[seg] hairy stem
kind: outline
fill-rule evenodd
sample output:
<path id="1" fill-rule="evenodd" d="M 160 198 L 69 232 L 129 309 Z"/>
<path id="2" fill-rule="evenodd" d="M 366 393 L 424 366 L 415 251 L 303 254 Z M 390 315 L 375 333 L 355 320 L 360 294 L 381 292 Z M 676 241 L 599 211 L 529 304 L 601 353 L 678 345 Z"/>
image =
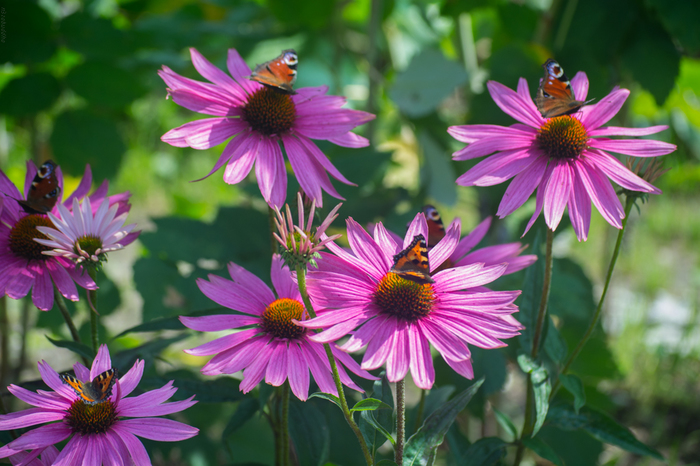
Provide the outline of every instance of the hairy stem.
<path id="1" fill-rule="evenodd" d="M 371 466 L 373 463 L 372 456 L 361 432 L 354 420 L 352 414 L 349 409 L 345 396 L 342 383 L 340 379 L 335 358 L 332 352 L 330 345 L 326 343 L 324 347 L 331 367 L 333 379 L 337 390 L 341 408 L 346 420 L 358 439 L 361 448 L 366 461 L 367 465 Z M 305 307 L 311 318 L 315 318 L 316 314 L 310 301 L 306 285 L 306 268 L 299 264 L 296 268 L 298 285 Z"/>
<path id="2" fill-rule="evenodd" d="M 586 331 L 576 347 L 567 360 L 560 372 L 562 374 L 566 374 L 577 357 L 592 335 L 596 328 L 602 313 L 603 306 L 609 287 L 618 256 L 621 248 L 621 245 L 627 223 L 634 201 L 634 197 L 626 197 L 625 216 L 622 221 L 622 227 L 619 231 L 608 269 L 602 294 L 592 319 Z M 561 385 L 558 379 L 551 390 L 550 401 L 554 397 Z"/>
<path id="3" fill-rule="evenodd" d="M 552 249 L 554 234 L 552 230 L 548 228 L 547 235 L 545 258 L 545 269 L 542 293 L 538 313 L 537 319 L 534 331 L 531 352 L 531 357 L 533 360 L 538 356 L 544 326 L 551 286 L 552 266 L 553 262 Z M 533 415 L 533 387 L 531 374 L 528 374 L 527 383 L 525 414 L 523 429 L 518 444 L 514 466 L 518 466 L 520 463 L 524 454 L 525 447 L 521 440 L 528 438 L 532 433 L 534 428 Z"/>
<path id="4" fill-rule="evenodd" d="M 396 405 L 397 419 L 396 417 L 397 435 L 395 449 L 395 463 L 402 466 L 403 459 L 405 436 L 405 379 L 402 379 L 396 382 Z"/>
<path id="5" fill-rule="evenodd" d="M 91 329 L 91 338 L 92 348 L 95 353 L 97 353 L 99 346 L 99 333 L 98 322 L 97 303 L 98 305 L 97 296 L 97 290 L 87 290 L 88 300 L 91 309 L 88 312 L 90 313 Z M 96 271 L 90 268 L 89 273 L 90 276 L 96 284 Z"/>

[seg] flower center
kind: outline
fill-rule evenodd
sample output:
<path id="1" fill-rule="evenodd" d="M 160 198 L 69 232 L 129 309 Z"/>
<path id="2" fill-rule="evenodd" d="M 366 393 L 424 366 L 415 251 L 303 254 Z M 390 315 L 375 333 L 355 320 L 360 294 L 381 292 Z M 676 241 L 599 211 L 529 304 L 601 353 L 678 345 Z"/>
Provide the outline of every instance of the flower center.
<path id="1" fill-rule="evenodd" d="M 79 245 L 81 250 L 90 255 L 90 257 L 95 256 L 98 249 L 102 248 L 102 239 L 93 235 L 86 235 L 77 239 L 76 243 Z M 74 253 L 80 255 L 80 253 L 76 247 Z"/>
<path id="2" fill-rule="evenodd" d="M 569 115 L 550 118 L 542 125 L 538 132 L 537 139 L 539 146 L 550 158 L 559 159 L 573 159 L 579 156 L 587 147 L 588 136 L 584 127 L 579 120 Z"/>
<path id="3" fill-rule="evenodd" d="M 37 226 L 43 226 L 55 228 L 53 224 L 48 217 L 38 214 L 32 214 L 24 217 L 19 220 L 10 231 L 9 240 L 9 245 L 12 252 L 17 256 L 31 260 L 45 260 L 50 257 L 41 253 L 44 251 L 49 251 L 53 249 L 40 244 L 33 240 L 36 238 L 49 240 L 48 237 L 36 229 Z"/>
<path id="4" fill-rule="evenodd" d="M 299 301 L 288 298 L 280 298 L 269 305 L 263 313 L 262 317 L 263 321 L 262 326 L 266 332 L 277 338 L 288 339 L 296 339 L 303 335 L 307 330 L 302 327 L 298 326 L 292 322 L 292 319 L 302 320 L 304 312 L 304 307 Z"/>
<path id="5" fill-rule="evenodd" d="M 83 435 L 104 433 L 117 421 L 117 417 L 114 404 L 109 400 L 91 405 L 86 403 L 78 399 L 73 402 L 68 410 L 68 414 L 64 419 L 75 433 L 79 433 Z"/>
<path id="6" fill-rule="evenodd" d="M 431 284 L 421 284 L 405 279 L 394 273 L 388 272 L 379 283 L 376 290 L 373 295 L 374 301 L 380 308 L 384 312 L 403 320 L 411 322 L 417 321 L 429 314 L 435 301 L 435 295 Z"/>
<path id="7" fill-rule="evenodd" d="M 243 110 L 243 117 L 251 126 L 256 131 L 267 136 L 284 133 L 292 127 L 296 117 L 296 111 L 294 103 L 290 95 L 285 94 L 267 87 L 263 87 L 254 93 L 249 99 Z"/>

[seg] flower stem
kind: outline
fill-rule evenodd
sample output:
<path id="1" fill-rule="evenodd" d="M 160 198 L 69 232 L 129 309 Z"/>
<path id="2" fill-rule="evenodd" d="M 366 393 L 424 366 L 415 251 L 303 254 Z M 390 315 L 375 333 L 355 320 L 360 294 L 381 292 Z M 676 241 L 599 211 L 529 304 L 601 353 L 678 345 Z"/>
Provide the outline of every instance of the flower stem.
<path id="1" fill-rule="evenodd" d="M 333 379 L 337 390 L 341 408 L 347 422 L 355 434 L 357 438 L 368 466 L 373 464 L 372 456 L 361 432 L 354 420 L 351 412 L 350 412 L 339 375 L 336 361 L 329 344 L 325 342 L 324 347 L 331 367 Z M 306 285 L 306 268 L 299 264 L 296 268 L 298 285 L 305 307 L 311 318 L 315 318 L 316 314 L 310 301 Z"/>
<path id="2" fill-rule="evenodd" d="M 278 251 L 278 243 L 273 234 L 276 232 L 276 226 L 275 221 L 276 215 L 274 209 L 268 206 L 268 215 L 269 219 L 270 235 L 271 251 L 274 256 Z"/>
<path id="3" fill-rule="evenodd" d="M 66 306 L 65 300 L 56 286 L 55 284 L 54 287 L 55 301 L 68 327 L 72 337 L 75 342 L 81 342 L 80 337 L 74 323 Z"/>
<path id="4" fill-rule="evenodd" d="M 290 389 L 289 382 L 286 380 L 282 387 L 282 406 L 281 421 L 283 456 L 283 465 L 288 466 L 290 463 L 290 449 L 289 426 L 288 420 L 289 414 Z"/>
<path id="5" fill-rule="evenodd" d="M 602 294 L 592 319 L 586 331 L 576 347 L 567 360 L 560 372 L 562 374 L 566 374 L 576 358 L 580 353 L 587 342 L 590 338 L 598 324 L 602 311 L 604 302 L 607 295 L 613 272 L 621 247 L 621 245 L 627 223 L 634 201 L 634 197 L 626 197 L 625 216 L 622 220 L 622 227 L 619 231 L 608 269 Z M 562 384 L 558 379 L 552 389 L 550 396 L 551 401 Z"/>
<path id="6" fill-rule="evenodd" d="M 397 435 L 395 449 L 395 463 L 398 465 L 402 465 L 403 459 L 405 435 L 405 379 L 402 379 L 396 382 L 396 407 L 397 417 L 396 421 L 397 429 Z"/>
<path id="7" fill-rule="evenodd" d="M 554 234 L 552 230 L 548 228 L 547 235 L 545 257 L 545 269 L 542 292 L 538 314 L 533 336 L 531 352 L 531 358 L 535 359 L 538 355 L 547 309 L 551 286 L 552 267 L 553 263 L 552 249 Z M 525 416 L 522 432 L 518 444 L 514 466 L 518 466 L 520 463 L 524 454 L 525 446 L 521 440 L 528 438 L 532 433 L 534 428 L 533 417 L 533 399 L 532 395 L 533 387 L 531 374 L 528 374 L 527 381 Z"/>
<path id="8" fill-rule="evenodd" d="M 91 308 L 89 311 L 91 323 L 91 338 L 92 348 L 95 353 L 97 353 L 99 345 L 99 336 L 97 304 L 98 304 L 97 297 L 97 290 L 87 290 L 88 302 Z M 93 269 L 89 269 L 89 275 L 96 284 L 96 271 Z"/>

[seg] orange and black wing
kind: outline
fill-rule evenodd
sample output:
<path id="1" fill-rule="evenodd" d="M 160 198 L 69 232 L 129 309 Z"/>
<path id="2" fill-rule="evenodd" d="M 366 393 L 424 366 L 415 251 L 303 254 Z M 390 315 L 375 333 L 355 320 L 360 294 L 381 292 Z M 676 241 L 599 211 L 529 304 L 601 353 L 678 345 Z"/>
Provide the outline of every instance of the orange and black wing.
<path id="1" fill-rule="evenodd" d="M 298 57 L 294 49 L 284 50 L 277 58 L 256 66 L 250 78 L 250 79 L 287 94 L 297 94 L 293 89 L 297 74 Z"/>
<path id="2" fill-rule="evenodd" d="M 430 275 L 430 271 L 427 245 L 423 234 L 415 235 L 413 240 L 409 246 L 394 256 L 394 266 L 389 270 L 405 279 L 421 284 L 434 283 Z"/>
<path id="3" fill-rule="evenodd" d="M 84 383 L 72 376 L 67 374 L 62 374 L 61 378 L 63 382 L 71 386 L 83 402 L 92 405 L 106 401 L 112 395 L 112 389 L 117 379 L 117 373 L 116 369 L 112 368 L 96 376 L 92 382 Z"/>
<path id="4" fill-rule="evenodd" d="M 544 76 L 539 86 L 535 100 L 536 105 L 541 114 L 545 118 L 550 118 L 558 116 L 571 114 L 579 110 L 585 103 L 575 99 L 570 82 L 563 69 L 558 62 L 550 58 L 543 65 L 544 71 Z"/>

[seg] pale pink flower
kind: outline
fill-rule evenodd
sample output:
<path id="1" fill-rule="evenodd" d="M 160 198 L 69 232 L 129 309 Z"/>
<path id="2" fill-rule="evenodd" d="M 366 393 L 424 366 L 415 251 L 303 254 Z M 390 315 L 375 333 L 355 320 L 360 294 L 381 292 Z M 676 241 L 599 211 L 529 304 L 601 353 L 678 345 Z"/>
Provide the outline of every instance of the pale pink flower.
<path id="1" fill-rule="evenodd" d="M 172 146 L 205 149 L 218 145 L 231 138 L 208 177 L 226 164 L 223 181 L 234 185 L 245 179 L 255 163 L 255 174 L 263 197 L 270 206 L 283 206 L 286 197 L 287 175 L 281 146 L 283 146 L 299 183 L 304 192 L 322 207 L 322 190 L 340 199 L 327 174 L 346 184 L 353 184 L 345 178 L 312 141 L 312 139 L 327 140 L 340 146 L 357 148 L 368 146 L 368 140 L 351 132 L 354 128 L 374 119 L 374 115 L 361 111 L 341 108 L 345 103 L 345 98 L 326 94 L 328 87 L 300 88 L 295 95 L 287 95 L 248 79 L 252 72 L 235 49 L 229 49 L 227 64 L 230 76 L 210 63 L 196 49 L 190 48 L 192 62 L 197 71 L 211 83 L 197 81 L 182 77 L 166 66 L 158 73 L 168 86 L 168 93 L 177 104 L 196 112 L 216 116 L 187 123 L 166 133 L 161 139 Z"/>
<path id="2" fill-rule="evenodd" d="M 645 136 L 667 129 L 666 125 L 643 128 L 601 127 L 617 114 L 629 95 L 629 90 L 617 88 L 594 104 L 585 106 L 574 114 L 545 119 L 540 115 L 532 99 L 525 79 L 521 78 L 516 92 L 493 80 L 488 83 L 489 92 L 496 103 L 502 110 L 520 122 L 508 127 L 492 125 L 451 126 L 448 131 L 453 137 L 470 145 L 452 154 L 455 160 L 467 160 L 490 155 L 458 178 L 457 183 L 463 186 L 491 186 L 513 178 L 499 206 L 497 214 L 501 219 L 513 212 L 526 201 L 537 188 L 536 209 L 524 232 L 528 231 L 543 209 L 546 223 L 551 230 L 556 229 L 567 206 L 572 225 L 579 240 L 586 240 L 589 228 L 592 202 L 607 222 L 620 229 L 624 210 L 609 180 L 628 190 L 657 194 L 661 191 L 633 173 L 607 151 L 638 157 L 654 157 L 668 154 L 676 149 L 675 145 L 660 141 L 645 139 L 610 139 L 609 136 Z M 580 72 L 570 81 L 577 100 L 586 101 L 588 89 L 588 80 L 585 73 Z"/>
<path id="3" fill-rule="evenodd" d="M 312 270 L 308 277 L 308 290 L 319 317 L 299 323 L 305 327 L 325 330 L 312 336 L 311 341 L 332 342 L 349 334 L 353 336 L 339 348 L 352 353 L 366 346 L 361 367 L 368 371 L 386 364 L 387 379 L 393 383 L 404 378 L 409 370 L 416 385 L 424 389 L 431 389 L 435 376 L 430 346 L 436 349 L 451 368 L 464 377 L 473 378 L 473 372 L 468 344 L 490 349 L 505 346 L 501 340 L 518 335 L 521 327 L 511 315 L 518 310 L 514 303 L 520 291 L 491 291 L 483 286 L 505 274 L 507 263 L 487 267 L 482 263 L 459 266 L 435 272 L 454 253 L 460 239 L 460 225 L 458 221 L 452 223 L 443 238 L 428 253 L 433 283 L 418 283 L 407 280 L 390 271 L 394 262 L 394 256 L 409 245 L 418 234 L 427 237 L 428 229 L 424 214 L 420 213 L 415 217 L 402 241 L 397 242 L 381 223 L 375 225 L 373 237 L 351 218 L 346 221 L 350 252 L 331 242 L 326 245 L 333 254 L 322 252 L 317 271 Z"/>
<path id="4" fill-rule="evenodd" d="M 194 356 L 215 355 L 201 370 L 204 375 L 232 374 L 242 370 L 244 377 L 240 384 L 240 390 L 246 393 L 258 385 L 263 378 L 269 385 L 280 386 L 288 379 L 292 391 L 297 398 L 305 401 L 308 397 L 310 371 L 321 392 L 337 395 L 329 362 L 322 344 L 310 340 L 311 331 L 297 325 L 293 320 L 303 321 L 307 316 L 297 285 L 279 255 L 275 255 L 272 260 L 271 279 L 277 295 L 258 277 L 233 263 L 229 263 L 228 269 L 233 281 L 209 274 L 209 281 L 199 278 L 197 283 L 203 293 L 218 304 L 243 313 L 194 317 L 180 316 L 181 323 L 195 330 L 207 332 L 246 328 L 185 351 Z M 338 370 L 341 382 L 352 389 L 363 391 L 350 378 L 343 367 L 364 378 L 375 379 L 370 374 L 360 369 L 359 365 L 348 355 L 332 347 L 333 354 L 338 362 Z"/>
<path id="5" fill-rule="evenodd" d="M 0 214 L 0 295 L 6 295 L 14 299 L 24 298 L 32 289 L 32 301 L 37 308 L 47 311 L 53 307 L 54 299 L 54 284 L 65 298 L 75 301 L 80 300 L 75 283 L 86 289 L 96 289 L 96 285 L 89 275 L 77 270 L 74 264 L 65 258 L 48 256 L 42 253 L 51 249 L 37 243 L 34 238 L 47 238 L 35 228 L 39 226 L 54 227 L 51 221 L 46 215 L 36 214 L 27 214 L 16 201 L 25 199 L 37 170 L 33 162 L 28 162 L 23 196 L 4 173 L 0 170 L 0 196 L 4 195 L 4 206 Z M 71 208 L 74 199 L 81 200 L 87 196 L 92 184 L 92 176 L 90 167 L 86 166 L 84 176 L 75 191 L 66 199 L 62 201 L 64 184 L 60 167 L 55 168 L 60 191 L 58 200 L 51 213 L 60 217 L 59 206 Z M 94 209 L 100 208 L 106 198 L 110 206 L 117 206 L 117 216 L 127 212 L 131 208 L 128 202 L 129 192 L 107 197 L 108 181 L 104 182 L 89 198 Z"/>
<path id="6" fill-rule="evenodd" d="M 58 466 L 91 465 L 151 465 L 147 451 L 137 436 L 158 441 L 180 441 L 193 437 L 199 430 L 177 421 L 157 417 L 182 411 L 195 404 L 192 397 L 181 401 L 165 403 L 177 390 L 171 381 L 159 389 L 148 391 L 138 396 L 126 398 L 137 386 L 143 374 L 144 362 L 138 359 L 132 368 L 115 383 L 111 395 L 107 400 L 91 405 L 83 402 L 71 387 L 63 382 L 59 374 L 44 361 L 38 364 L 42 379 L 53 391 L 40 390 L 33 392 L 12 384 L 7 388 L 14 396 L 35 407 L 22 411 L 0 416 L 0 430 L 16 429 L 49 423 L 25 433 L 15 440 L 0 448 L 0 458 L 10 457 L 28 449 L 33 457 L 49 450 L 49 446 L 70 439 L 52 464 Z M 76 378 L 84 382 L 92 381 L 96 376 L 112 368 L 111 359 L 106 345 L 101 345 L 90 370 L 78 362 L 73 366 Z"/>

